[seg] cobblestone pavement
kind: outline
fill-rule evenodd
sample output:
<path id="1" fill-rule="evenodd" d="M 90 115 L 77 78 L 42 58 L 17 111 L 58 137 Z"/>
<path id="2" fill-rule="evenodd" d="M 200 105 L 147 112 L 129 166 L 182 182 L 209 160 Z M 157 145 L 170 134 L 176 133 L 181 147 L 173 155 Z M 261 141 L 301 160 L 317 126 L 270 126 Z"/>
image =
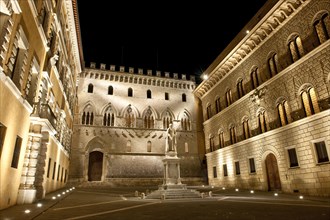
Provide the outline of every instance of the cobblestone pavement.
<path id="1" fill-rule="evenodd" d="M 127 187 L 103 188 L 99 187 L 91 188 L 67 188 L 48 194 L 44 199 L 32 204 L 17 205 L 0 211 L 1 220 L 38 220 L 91 219 L 95 220 L 100 219 L 121 219 L 146 220 L 169 219 L 173 220 L 178 219 L 182 220 L 189 219 L 240 219 L 276 219 L 323 220 L 330 220 L 330 197 L 312 197 L 299 194 L 290 194 L 254 191 L 217 188 L 206 186 L 199 187 L 187 187 L 198 190 L 202 194 L 201 198 L 188 199 L 146 199 L 143 197 L 157 188 L 151 187 Z"/>

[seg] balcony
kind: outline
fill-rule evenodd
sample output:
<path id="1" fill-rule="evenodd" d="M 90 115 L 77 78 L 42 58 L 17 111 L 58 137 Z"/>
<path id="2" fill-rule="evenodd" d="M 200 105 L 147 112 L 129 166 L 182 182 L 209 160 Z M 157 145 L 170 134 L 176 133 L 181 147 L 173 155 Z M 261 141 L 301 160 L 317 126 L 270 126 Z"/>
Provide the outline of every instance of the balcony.
<path id="1" fill-rule="evenodd" d="M 42 118 L 46 119 L 50 122 L 54 129 L 56 129 L 56 117 L 52 110 L 51 109 L 48 104 L 39 104 L 41 105 L 39 113 L 39 117 Z"/>

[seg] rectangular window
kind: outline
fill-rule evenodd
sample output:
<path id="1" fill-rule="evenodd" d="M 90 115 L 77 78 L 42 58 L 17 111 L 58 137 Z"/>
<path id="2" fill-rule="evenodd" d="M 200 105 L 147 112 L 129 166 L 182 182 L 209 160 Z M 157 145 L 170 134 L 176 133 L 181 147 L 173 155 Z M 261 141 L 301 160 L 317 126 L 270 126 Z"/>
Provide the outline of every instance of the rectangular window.
<path id="1" fill-rule="evenodd" d="M 314 143 L 316 152 L 317 154 L 317 159 L 318 163 L 329 162 L 329 159 L 325 143 L 326 142 L 322 141 L 320 142 Z"/>
<path id="2" fill-rule="evenodd" d="M 165 100 L 169 100 L 169 93 L 165 92 Z"/>
<path id="3" fill-rule="evenodd" d="M 52 158 L 49 158 L 48 165 L 47 174 L 47 178 L 49 178 L 50 171 L 51 159 Z"/>
<path id="4" fill-rule="evenodd" d="M 223 165 L 224 176 L 228 176 L 228 173 L 227 166 L 228 165 L 224 164 Z"/>
<path id="5" fill-rule="evenodd" d="M 213 177 L 216 178 L 217 178 L 217 169 L 215 165 L 213 168 Z"/>
<path id="6" fill-rule="evenodd" d="M 66 182 L 67 176 L 67 169 L 65 169 L 64 184 Z"/>
<path id="7" fill-rule="evenodd" d="M 220 112 L 221 110 L 220 98 L 217 98 L 215 102 L 216 108 L 216 113 Z"/>
<path id="8" fill-rule="evenodd" d="M 255 173 L 256 172 L 254 158 L 250 158 L 249 161 L 250 169 L 250 173 Z"/>
<path id="9" fill-rule="evenodd" d="M 207 119 L 210 119 L 212 116 L 211 109 L 211 105 L 208 105 L 207 108 Z"/>
<path id="10" fill-rule="evenodd" d="M 209 140 L 210 148 L 210 152 L 213 152 L 215 150 L 214 147 L 214 139 L 212 136 Z"/>
<path id="11" fill-rule="evenodd" d="M 238 161 L 236 161 L 235 164 L 235 171 L 236 175 L 240 175 L 240 165 Z"/>
<path id="12" fill-rule="evenodd" d="M 288 149 L 289 160 L 290 162 L 290 167 L 297 167 L 298 165 L 298 161 L 296 151 L 296 149 L 294 148 L 290 149 Z"/>
<path id="13" fill-rule="evenodd" d="M 17 136 L 16 139 L 13 155 L 12 160 L 11 167 L 16 168 L 18 167 L 19 158 L 20 154 L 22 139 L 21 137 Z"/>
<path id="14" fill-rule="evenodd" d="M 57 182 L 59 180 L 60 172 L 60 165 L 58 165 L 58 169 L 57 178 Z"/>
<path id="15" fill-rule="evenodd" d="M 185 153 L 189 153 L 189 146 L 187 142 L 185 142 Z"/>
<path id="16" fill-rule="evenodd" d="M 7 129 L 1 122 L 0 125 L 0 159 L 1 157 L 2 151 L 4 143 L 6 133 L 6 129 Z"/>
<path id="17" fill-rule="evenodd" d="M 54 180 L 56 171 L 56 162 L 54 162 L 53 171 L 52 179 Z"/>
<path id="18" fill-rule="evenodd" d="M 61 183 L 63 181 L 64 167 L 62 167 L 61 176 Z"/>

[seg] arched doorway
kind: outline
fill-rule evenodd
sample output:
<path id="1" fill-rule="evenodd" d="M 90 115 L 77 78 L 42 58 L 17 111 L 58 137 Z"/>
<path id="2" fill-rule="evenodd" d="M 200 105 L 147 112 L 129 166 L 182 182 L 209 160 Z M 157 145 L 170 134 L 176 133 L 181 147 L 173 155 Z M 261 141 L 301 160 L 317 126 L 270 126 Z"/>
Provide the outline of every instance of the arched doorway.
<path id="1" fill-rule="evenodd" d="M 276 157 L 272 153 L 268 154 L 265 161 L 266 167 L 267 176 L 268 184 L 268 189 L 269 191 L 280 190 L 281 188 L 281 184 L 280 180 L 278 167 Z"/>
<path id="2" fill-rule="evenodd" d="M 103 153 L 98 151 L 94 151 L 89 154 L 89 158 L 88 175 L 88 181 L 101 181 L 103 164 Z"/>

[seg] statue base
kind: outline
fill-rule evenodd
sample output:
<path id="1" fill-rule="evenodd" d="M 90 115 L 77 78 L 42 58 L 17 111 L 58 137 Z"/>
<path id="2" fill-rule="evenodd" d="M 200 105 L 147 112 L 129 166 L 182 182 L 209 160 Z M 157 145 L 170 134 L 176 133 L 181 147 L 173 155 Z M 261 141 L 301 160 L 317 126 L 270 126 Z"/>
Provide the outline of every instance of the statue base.
<path id="1" fill-rule="evenodd" d="M 163 160 L 164 168 L 164 173 L 163 184 L 159 186 L 158 190 L 157 190 L 146 196 L 147 199 L 168 199 L 189 198 L 200 198 L 201 196 L 199 192 L 195 190 L 188 190 L 186 184 L 181 184 L 180 169 L 180 158 L 177 157 L 177 153 L 174 151 L 170 151 L 166 153 L 166 154 Z"/>
<path id="2" fill-rule="evenodd" d="M 164 174 L 163 185 L 168 185 L 181 184 L 180 171 L 180 158 L 177 157 L 176 152 L 170 152 L 172 151 L 168 152 L 163 160 L 164 168 Z"/>

